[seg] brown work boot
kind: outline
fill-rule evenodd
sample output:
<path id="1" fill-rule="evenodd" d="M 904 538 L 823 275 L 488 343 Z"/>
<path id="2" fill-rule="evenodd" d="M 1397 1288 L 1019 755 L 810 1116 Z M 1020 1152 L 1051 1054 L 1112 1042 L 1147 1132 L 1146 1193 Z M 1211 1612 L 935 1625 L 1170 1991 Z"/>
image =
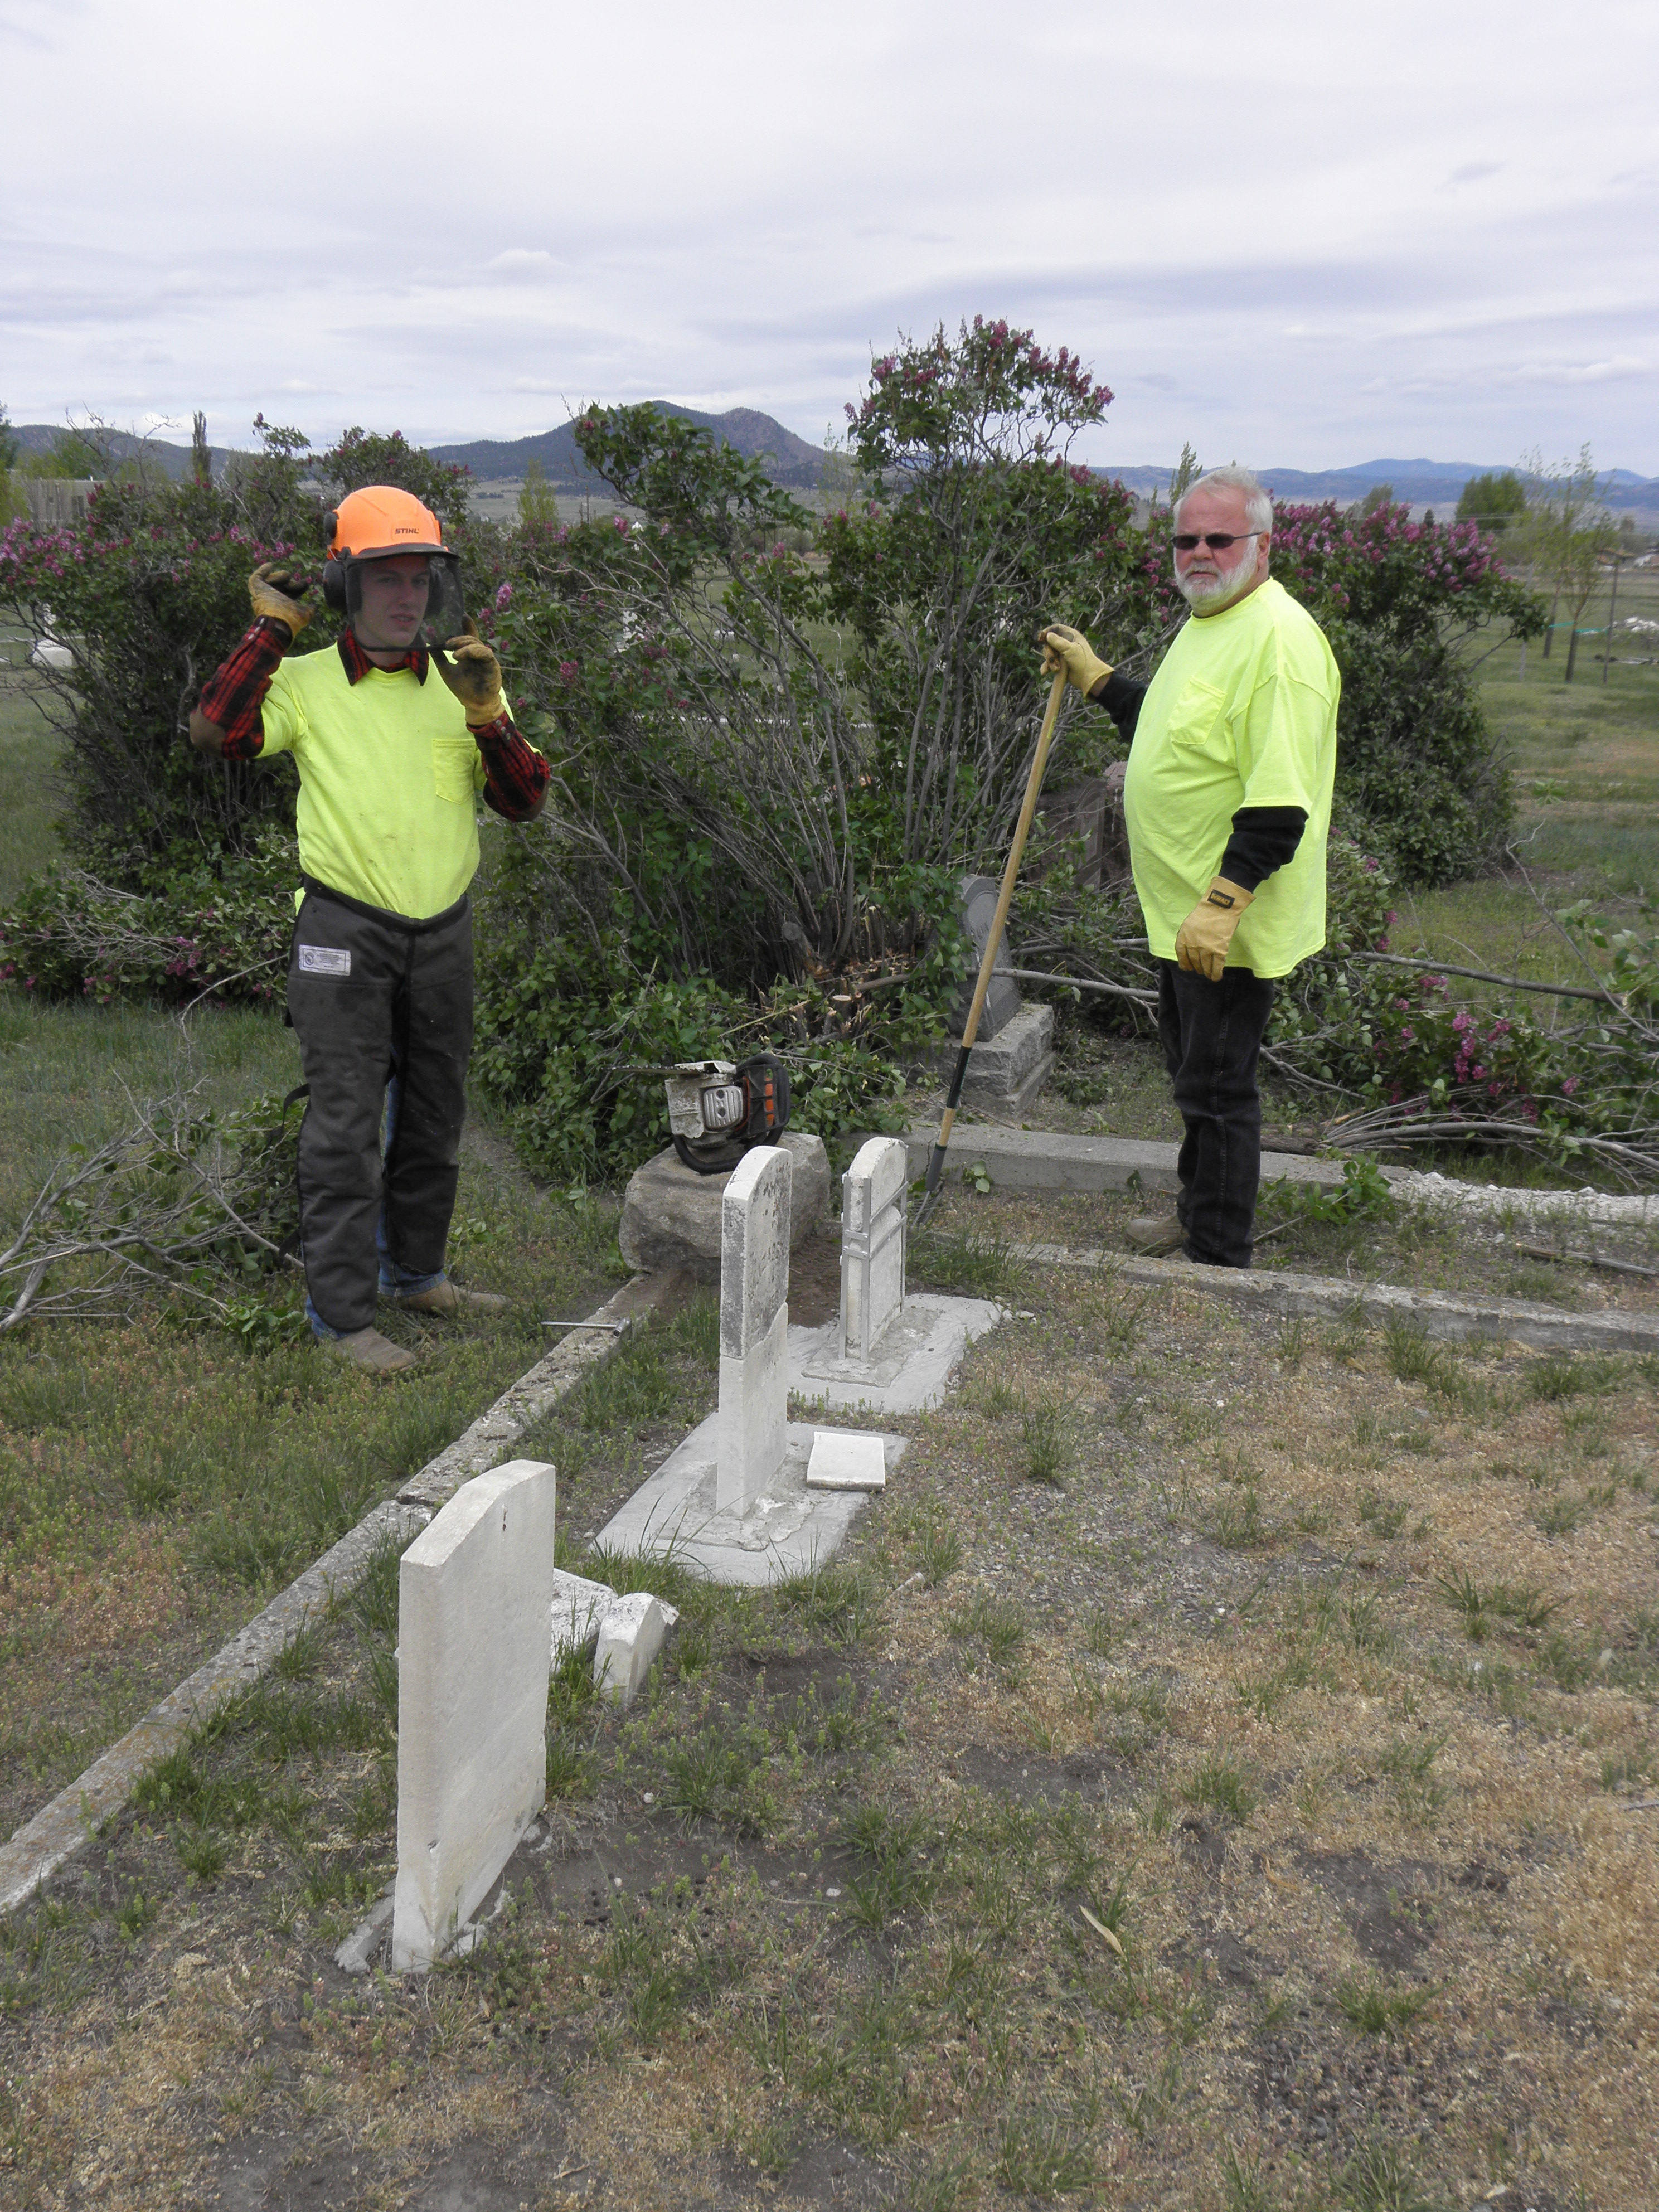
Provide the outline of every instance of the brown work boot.
<path id="1" fill-rule="evenodd" d="M 1144 1256 L 1167 1256 L 1182 1251 L 1184 1248 L 1186 1231 L 1176 1218 L 1143 1216 L 1132 1218 L 1125 1228 L 1125 1241 L 1132 1250 Z"/>
<path id="2" fill-rule="evenodd" d="M 371 1325 L 355 1332 L 331 1338 L 318 1338 L 321 1348 L 370 1374 L 389 1376 L 408 1370 L 417 1364 L 415 1354 L 396 1345 Z"/>
<path id="3" fill-rule="evenodd" d="M 495 1316 L 506 1311 L 508 1302 L 503 1296 L 459 1287 L 446 1279 L 421 1291 L 386 1293 L 387 1302 L 398 1310 L 425 1315 L 453 1317 L 463 1314 Z"/>

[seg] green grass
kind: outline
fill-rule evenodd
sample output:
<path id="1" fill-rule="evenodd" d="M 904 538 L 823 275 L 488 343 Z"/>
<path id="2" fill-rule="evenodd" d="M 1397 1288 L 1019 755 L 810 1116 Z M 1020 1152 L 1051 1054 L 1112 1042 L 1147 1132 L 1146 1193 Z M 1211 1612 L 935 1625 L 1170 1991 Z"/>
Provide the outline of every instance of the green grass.
<path id="1" fill-rule="evenodd" d="M 39 872 L 58 849 L 53 823 L 56 805 L 52 782 L 59 744 L 32 694 L 6 686 L 0 689 L 0 906 L 8 905 L 31 875 Z M 14 660 L 20 656 L 17 645 L 9 647 Z M 0 655 L 8 649 L 0 642 Z"/>
<path id="2" fill-rule="evenodd" d="M 386 1331 L 419 1350 L 420 1366 L 389 1386 L 357 1373 L 283 1328 L 251 1345 L 225 1330 L 160 1310 L 106 1323 L 40 1321 L 0 1337 L 0 1585 L 14 1589 L 0 1669 L 0 1826 L 27 1817 L 264 1601 L 448 1443 L 546 1347 L 542 1316 L 598 1302 L 613 1280 L 609 1212 L 541 1200 L 521 1176 L 467 1149 L 451 1255 L 463 1277 L 503 1291 L 512 1304 L 499 1322 L 422 1324 L 410 1316 L 382 1316 Z M 178 1024 L 156 1009 L 42 1006 L 0 997 L 0 1066 L 10 1109 L 0 1125 L 0 1231 L 16 1220 L 65 1144 L 94 1141 L 125 1120 L 127 1095 L 158 1091 L 176 1070 Z M 207 1099 L 222 1106 L 298 1079 L 293 1036 L 267 1015 L 204 1011 L 191 1019 L 191 1057 Z M 121 1624 L 116 1663 L 50 1594 L 59 1583 L 104 1590 L 103 1608 Z M 297 1311 L 298 1279 L 278 1273 L 256 1291 L 279 1318 Z M 639 1364 L 610 1389 L 619 1410 Z"/>
<path id="3" fill-rule="evenodd" d="M 1659 888 L 1659 665 L 1630 665 L 1615 658 L 1604 686 L 1600 663 L 1581 656 L 1572 685 L 1565 684 L 1565 648 L 1544 662 L 1535 644 L 1528 647 L 1524 678 L 1517 646 L 1498 647 L 1481 665 L 1480 700 L 1514 774 L 1518 805 L 1517 851 L 1522 868 L 1538 884 L 1535 898 L 1523 879 L 1485 878 L 1402 896 L 1390 947 L 1540 981 L 1583 981 L 1580 963 L 1550 918 L 1549 910 L 1581 896 L 1619 908 L 1640 887 Z M 1626 575 L 1620 583 L 1619 612 L 1659 619 L 1659 582 Z M 1615 654 L 1646 658 L 1652 642 L 1630 635 L 1615 644 Z M 1590 618 L 1605 621 L 1606 601 L 1599 596 Z"/>
<path id="4" fill-rule="evenodd" d="M 1363 2033 L 1392 2038 L 1425 2010 L 1436 1992 L 1419 1987 L 1392 1988 L 1373 1978 L 1364 1984 L 1350 1979 L 1339 1984 L 1334 1996 L 1338 2010 Z"/>
<path id="5" fill-rule="evenodd" d="M 1258 1794 L 1237 1762 L 1219 1754 L 1205 1759 L 1198 1766 L 1182 1791 L 1185 1799 L 1195 1808 L 1211 1810 L 1236 1823 L 1246 1823 L 1259 1801 Z"/>
<path id="6" fill-rule="evenodd" d="M 198 1009 L 184 1026 L 167 1012 L 146 1005 L 39 1004 L 19 991 L 0 991 L 0 1075 L 8 1106 L 0 1127 L 0 1224 L 16 1219 L 69 1144 L 95 1145 L 128 1124 L 131 1104 L 198 1085 L 202 1105 L 225 1109 L 264 1091 L 286 1091 L 301 1079 L 294 1033 L 263 1011 Z"/>

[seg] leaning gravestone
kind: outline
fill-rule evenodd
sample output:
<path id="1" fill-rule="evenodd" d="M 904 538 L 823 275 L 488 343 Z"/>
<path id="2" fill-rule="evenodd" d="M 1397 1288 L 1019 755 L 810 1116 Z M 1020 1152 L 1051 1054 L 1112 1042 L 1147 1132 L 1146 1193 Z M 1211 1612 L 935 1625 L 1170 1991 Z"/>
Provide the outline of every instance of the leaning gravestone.
<path id="1" fill-rule="evenodd" d="M 550 1464 L 519 1460 L 466 1482 L 402 1555 L 399 1577 L 398 1861 L 391 1953 L 394 1972 L 424 1971 L 440 1956 L 483 1899 L 544 1800 L 550 1617 L 554 1590 L 556 1474 Z"/>
<path id="2" fill-rule="evenodd" d="M 1000 897 L 1000 884 L 988 876 L 971 875 L 963 878 L 960 887 L 960 916 L 972 945 L 973 971 L 950 1016 L 950 1029 L 958 1041 L 970 1010 L 973 992 Z M 1005 932 L 998 950 L 977 1034 L 979 1041 L 988 1042 L 1019 1013 L 1023 1002 Z"/>
<path id="3" fill-rule="evenodd" d="M 1005 934 L 997 950 L 989 987 L 963 1080 L 962 1104 L 1011 1119 L 1024 1112 L 1046 1085 L 1054 1066 L 1054 1009 L 1045 1003 L 1023 1000 Z M 950 1030 L 954 1040 L 924 1054 L 923 1065 L 948 1081 L 954 1071 L 961 1036 L 970 1007 L 979 964 L 994 920 L 1000 887 L 988 877 L 970 875 L 961 881 L 961 915 L 974 954 L 974 968 L 951 1015 Z"/>

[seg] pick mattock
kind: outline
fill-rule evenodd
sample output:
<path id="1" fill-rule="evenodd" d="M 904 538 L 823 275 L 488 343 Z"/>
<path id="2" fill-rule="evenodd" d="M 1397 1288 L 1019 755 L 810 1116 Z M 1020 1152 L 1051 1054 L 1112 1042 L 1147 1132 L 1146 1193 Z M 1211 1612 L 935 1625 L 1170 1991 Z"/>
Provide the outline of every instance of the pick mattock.
<path id="1" fill-rule="evenodd" d="M 937 1139 L 929 1156 L 924 1194 L 912 1225 L 920 1228 L 936 1204 L 946 1153 L 969 1060 L 1043 778 L 1055 720 L 1068 681 L 1063 666 L 1054 677 L 1041 728 L 1024 796 L 1002 879 L 997 907 L 987 939 Z"/>

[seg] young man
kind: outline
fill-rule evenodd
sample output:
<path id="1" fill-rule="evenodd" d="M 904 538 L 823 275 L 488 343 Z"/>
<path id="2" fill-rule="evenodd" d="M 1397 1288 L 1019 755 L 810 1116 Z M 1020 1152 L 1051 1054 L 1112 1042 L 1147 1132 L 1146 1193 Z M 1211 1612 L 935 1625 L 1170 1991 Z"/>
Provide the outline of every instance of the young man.
<path id="1" fill-rule="evenodd" d="M 1249 1267 L 1260 1169 L 1261 1106 L 1255 1072 L 1274 983 L 1325 943 L 1326 859 L 1335 760 L 1340 675 L 1323 632 L 1269 575 L 1272 500 L 1248 471 L 1225 467 L 1200 478 L 1182 497 L 1173 520 L 1175 578 L 1193 611 L 1149 686 L 1130 683 L 1096 657 L 1083 635 L 1062 625 L 1043 632 L 1044 665 L 1107 708 L 1132 744 L 1123 794 L 1135 885 L 1159 968 L 1158 1034 L 1184 1127 L 1176 1223 L 1132 1221 L 1128 1241 L 1145 1252 L 1176 1251 L 1211 1265 Z"/>
<path id="2" fill-rule="evenodd" d="M 338 645 L 300 658 L 283 658 L 317 610 L 285 567 L 267 562 L 249 579 L 254 623 L 206 686 L 189 723 L 191 743 L 208 756 L 246 760 L 291 751 L 301 777 L 297 822 L 303 888 L 290 954 L 287 998 L 310 1094 L 298 1148 L 307 1311 L 319 1340 L 366 1370 L 391 1374 L 415 1363 L 373 1326 L 376 1298 L 426 1315 L 501 1310 L 505 1300 L 451 1285 L 444 1258 L 455 1192 L 472 1022 L 471 882 L 479 862 L 476 799 L 510 820 L 533 818 L 545 799 L 548 767 L 512 723 L 495 656 L 462 615 L 456 556 L 445 547 L 438 518 L 405 491 L 378 485 L 352 493 L 331 518 L 325 595 L 349 617 Z M 449 632 L 447 653 L 422 641 Z"/>

